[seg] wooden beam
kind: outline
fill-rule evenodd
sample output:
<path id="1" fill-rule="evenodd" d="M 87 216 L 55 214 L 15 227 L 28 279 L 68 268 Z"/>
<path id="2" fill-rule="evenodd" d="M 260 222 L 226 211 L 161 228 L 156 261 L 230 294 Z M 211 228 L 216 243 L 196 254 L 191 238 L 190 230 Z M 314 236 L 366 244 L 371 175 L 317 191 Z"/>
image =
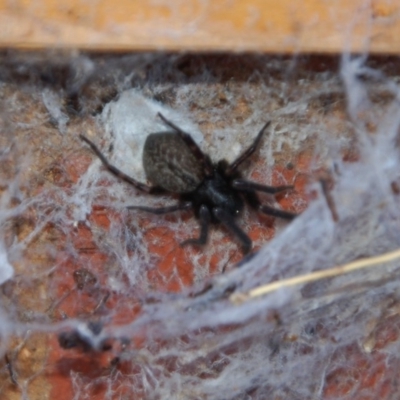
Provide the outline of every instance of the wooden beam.
<path id="1" fill-rule="evenodd" d="M 92 50 L 171 50 L 202 51 L 252 51 L 293 53 L 302 52 L 335 53 L 348 49 L 352 51 L 395 54 L 400 53 L 400 0 L 304 0 L 300 1 L 286 0 L 130 0 L 71 0 L 67 2 L 56 0 L 0 0 L 0 47 L 27 48 L 76 48 Z"/>

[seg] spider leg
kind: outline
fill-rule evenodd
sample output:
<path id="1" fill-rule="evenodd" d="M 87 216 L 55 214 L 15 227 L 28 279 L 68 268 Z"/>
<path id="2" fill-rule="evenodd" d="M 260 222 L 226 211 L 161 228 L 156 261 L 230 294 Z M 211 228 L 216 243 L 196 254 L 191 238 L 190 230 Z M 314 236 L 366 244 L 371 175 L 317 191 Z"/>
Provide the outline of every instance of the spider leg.
<path id="1" fill-rule="evenodd" d="M 260 205 L 258 210 L 267 215 L 270 215 L 276 217 L 283 218 L 281 219 L 293 220 L 298 214 L 282 210 L 277 209 L 266 205 Z"/>
<path id="2" fill-rule="evenodd" d="M 238 190 L 243 191 L 259 191 L 268 193 L 273 194 L 279 193 L 284 191 L 294 189 L 294 186 L 290 185 L 284 186 L 277 186 L 277 187 L 262 185 L 255 182 L 239 179 L 237 179 L 232 182 L 232 187 Z"/>
<path id="3" fill-rule="evenodd" d="M 278 217 L 289 220 L 293 220 L 298 214 L 286 211 L 277 209 L 266 205 L 262 205 L 255 191 L 249 190 L 242 193 L 242 194 L 251 208 L 255 210 L 259 211 L 267 215 L 272 215 L 270 216 Z"/>
<path id="4" fill-rule="evenodd" d="M 8 356 L 7 352 L 4 357 L 6 366 L 10 377 L 11 382 L 15 385 L 19 387 L 19 385 L 17 379 L 16 373 L 13 367 L 12 362 Z"/>
<path id="5" fill-rule="evenodd" d="M 216 207 L 212 210 L 214 216 L 232 233 L 237 237 L 240 242 L 242 246 L 243 252 L 245 254 L 249 253 L 252 247 L 252 242 L 248 235 L 234 222 L 234 217 L 223 209 L 224 208 Z"/>
<path id="6" fill-rule="evenodd" d="M 162 189 L 157 187 L 153 187 L 149 186 L 137 181 L 120 170 L 116 167 L 109 163 L 109 162 L 96 145 L 83 135 L 79 135 L 80 139 L 87 143 L 91 148 L 92 150 L 101 161 L 108 170 L 110 172 L 117 177 L 132 185 L 136 188 L 144 192 L 152 194 L 153 193 L 162 193 L 166 192 Z"/>
<path id="7" fill-rule="evenodd" d="M 328 178 L 320 178 L 319 181 L 321 185 L 323 196 L 324 194 L 329 210 L 330 210 L 333 221 L 338 222 L 339 220 L 339 216 L 336 207 L 335 203 L 330 190 L 329 187 L 330 182 L 329 182 Z"/>
<path id="8" fill-rule="evenodd" d="M 166 125 L 170 127 L 177 132 L 184 141 L 189 148 L 197 159 L 202 165 L 205 172 L 206 176 L 212 175 L 213 171 L 212 164 L 209 158 L 202 151 L 198 146 L 191 136 L 191 135 L 187 133 L 180 128 L 172 122 L 167 119 L 160 113 L 156 114 Z"/>
<path id="9" fill-rule="evenodd" d="M 210 213 L 207 207 L 208 206 L 202 205 L 200 208 L 199 214 L 200 220 L 200 234 L 198 238 L 196 238 L 188 239 L 179 244 L 182 247 L 188 245 L 196 245 L 201 246 L 206 244 L 208 235 L 208 231 L 211 218 Z"/>
<path id="10" fill-rule="evenodd" d="M 126 208 L 133 210 L 145 211 L 146 212 L 158 215 L 165 214 L 177 211 L 182 210 L 188 209 L 192 207 L 192 203 L 188 202 L 184 202 L 186 203 L 180 203 L 175 205 L 163 207 L 155 208 L 157 207 L 135 206 L 129 206 Z"/>
<path id="11" fill-rule="evenodd" d="M 243 162 L 254 153 L 257 148 L 259 143 L 261 140 L 263 134 L 266 129 L 270 124 L 271 121 L 267 121 L 264 125 L 251 145 L 234 161 L 229 165 L 226 171 L 227 174 L 229 175 L 235 172 L 239 165 Z"/>

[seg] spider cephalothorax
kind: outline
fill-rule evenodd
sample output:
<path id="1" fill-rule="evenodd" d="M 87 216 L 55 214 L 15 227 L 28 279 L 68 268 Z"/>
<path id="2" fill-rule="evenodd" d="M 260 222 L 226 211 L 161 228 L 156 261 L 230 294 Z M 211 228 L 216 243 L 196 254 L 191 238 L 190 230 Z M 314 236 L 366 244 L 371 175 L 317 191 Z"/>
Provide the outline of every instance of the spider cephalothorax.
<path id="1" fill-rule="evenodd" d="M 252 243 L 247 234 L 236 224 L 235 219 L 246 203 L 252 208 L 266 214 L 290 220 L 294 218 L 296 214 L 280 210 L 261 204 L 256 193 L 257 191 L 275 194 L 292 188 L 292 186 L 271 187 L 242 179 L 238 167 L 249 157 L 253 154 L 270 122 L 266 123 L 260 131 L 250 147 L 241 154 L 235 161 L 230 164 L 224 160 L 215 163 L 211 162 L 210 157 L 203 153 L 190 135 L 168 120 L 163 115 L 157 114 L 172 131 L 149 134 L 146 140 L 143 152 L 143 165 L 147 178 L 152 185 L 148 186 L 130 177 L 111 164 L 94 144 L 84 136 L 80 136 L 91 148 L 110 172 L 140 190 L 150 194 L 168 193 L 180 196 L 176 205 L 159 208 L 154 208 L 142 206 L 130 206 L 129 209 L 141 210 L 155 214 L 164 214 L 186 209 L 192 209 L 199 220 L 201 228 L 199 237 L 186 240 L 180 245 L 203 245 L 207 242 L 208 231 L 210 223 L 221 223 L 240 241 L 244 253 L 248 253 L 251 249 Z"/>

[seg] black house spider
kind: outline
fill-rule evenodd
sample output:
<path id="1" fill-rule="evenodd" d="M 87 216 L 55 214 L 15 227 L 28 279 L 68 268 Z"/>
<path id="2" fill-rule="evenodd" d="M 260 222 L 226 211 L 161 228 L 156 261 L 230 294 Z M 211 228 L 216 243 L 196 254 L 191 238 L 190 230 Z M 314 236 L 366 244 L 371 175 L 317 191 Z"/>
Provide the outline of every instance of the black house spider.
<path id="1" fill-rule="evenodd" d="M 290 220 L 294 218 L 296 214 L 280 210 L 261 204 L 256 193 L 258 191 L 274 194 L 294 188 L 290 186 L 272 187 L 241 179 L 241 175 L 237 168 L 254 153 L 270 121 L 264 125 L 250 147 L 245 150 L 237 159 L 230 164 L 225 159 L 213 164 L 209 156 L 203 153 L 190 135 L 158 113 L 162 120 L 172 131 L 161 132 L 150 134 L 146 140 L 143 153 L 143 165 L 147 179 L 151 182 L 152 187 L 137 181 L 110 164 L 95 144 L 81 134 L 80 138 L 88 144 L 104 165 L 111 173 L 142 191 L 151 194 L 159 194 L 164 193 L 175 194 L 179 195 L 179 202 L 175 205 L 159 208 L 154 208 L 142 206 L 131 206 L 127 208 L 144 211 L 155 214 L 164 214 L 181 210 L 192 209 L 200 222 L 200 233 L 199 237 L 186 240 L 180 245 L 204 245 L 207 240 L 209 226 L 210 222 L 221 223 L 239 240 L 245 254 L 251 250 L 252 244 L 251 240 L 248 236 L 235 222 L 235 218 L 243 208 L 245 202 L 252 208 L 265 214 Z"/>

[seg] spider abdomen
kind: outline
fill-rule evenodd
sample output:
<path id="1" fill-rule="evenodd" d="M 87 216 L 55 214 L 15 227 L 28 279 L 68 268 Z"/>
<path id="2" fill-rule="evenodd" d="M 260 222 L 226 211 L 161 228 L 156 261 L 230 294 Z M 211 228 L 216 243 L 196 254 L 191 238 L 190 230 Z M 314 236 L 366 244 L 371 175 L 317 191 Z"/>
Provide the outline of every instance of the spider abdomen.
<path id="1" fill-rule="evenodd" d="M 143 155 L 143 166 L 148 180 L 154 185 L 170 192 L 179 194 L 188 193 L 194 191 L 204 179 L 204 172 L 201 165 L 182 138 L 177 134 L 173 132 L 151 133 L 147 138 L 144 146 Z"/>

